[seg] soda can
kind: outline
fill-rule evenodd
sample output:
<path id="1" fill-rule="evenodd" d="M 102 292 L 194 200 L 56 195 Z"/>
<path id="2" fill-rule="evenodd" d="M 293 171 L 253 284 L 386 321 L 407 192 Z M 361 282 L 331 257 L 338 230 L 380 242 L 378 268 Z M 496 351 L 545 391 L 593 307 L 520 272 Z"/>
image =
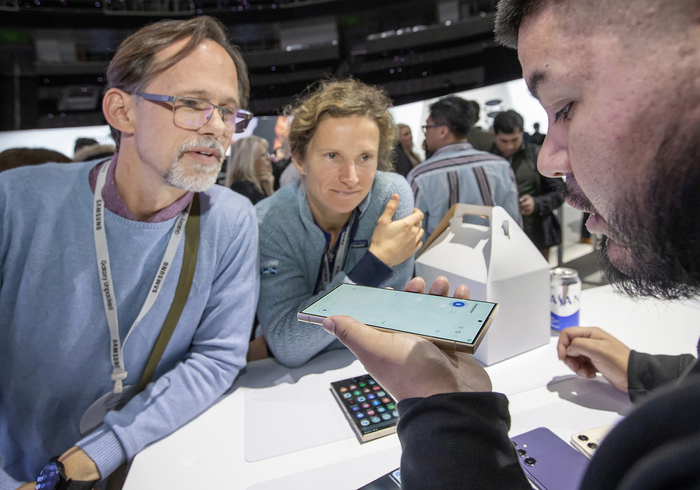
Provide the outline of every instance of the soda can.
<path id="1" fill-rule="evenodd" d="M 559 331 L 569 327 L 579 325 L 580 299 L 582 284 L 577 271 L 566 268 L 556 268 L 550 271 L 551 282 L 550 291 L 551 323 L 551 328 Z"/>

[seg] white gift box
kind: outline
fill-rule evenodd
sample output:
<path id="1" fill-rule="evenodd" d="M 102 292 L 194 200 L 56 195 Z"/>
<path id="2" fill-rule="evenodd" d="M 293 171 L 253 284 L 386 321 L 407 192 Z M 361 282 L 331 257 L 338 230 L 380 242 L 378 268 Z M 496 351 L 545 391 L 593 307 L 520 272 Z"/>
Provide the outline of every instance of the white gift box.
<path id="1" fill-rule="evenodd" d="M 483 364 L 490 365 L 548 343 L 550 338 L 550 271 L 549 264 L 519 226 L 503 208 L 462 204 L 455 204 L 448 212 L 426 243 L 415 263 L 416 275 L 423 277 L 429 286 L 440 274 L 446 276 L 450 283 L 450 296 L 460 283 L 469 287 L 472 299 L 500 303 L 500 310 L 474 357 Z"/>

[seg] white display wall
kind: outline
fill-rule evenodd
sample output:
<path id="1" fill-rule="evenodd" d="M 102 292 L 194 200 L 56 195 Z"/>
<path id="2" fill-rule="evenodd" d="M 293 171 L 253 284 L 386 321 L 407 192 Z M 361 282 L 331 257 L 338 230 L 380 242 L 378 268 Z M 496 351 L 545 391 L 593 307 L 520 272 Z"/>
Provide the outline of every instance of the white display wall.
<path id="1" fill-rule="evenodd" d="M 546 133 L 548 125 L 546 113 L 535 99 L 531 96 L 523 79 L 513 81 L 454 94 L 466 99 L 478 101 L 482 108 L 478 125 L 485 129 L 489 129 L 493 121 L 487 114 L 492 111 L 514 109 L 524 117 L 526 131 L 533 132 L 533 123 L 540 122 L 540 132 Z M 108 126 L 94 126 L 70 128 L 46 129 L 0 132 L 0 151 L 10 148 L 23 147 L 52 149 L 72 158 L 75 139 L 83 137 L 93 138 L 103 144 L 113 144 Z M 407 124 L 412 130 L 416 153 L 422 154 L 421 146 L 423 139 L 421 126 L 425 124 L 428 114 L 428 106 L 438 98 L 392 107 L 390 110 L 396 122 Z M 252 134 L 257 122 L 254 118 L 244 134 L 235 135 L 235 139 Z M 487 107 L 487 101 L 501 101 L 496 105 Z"/>

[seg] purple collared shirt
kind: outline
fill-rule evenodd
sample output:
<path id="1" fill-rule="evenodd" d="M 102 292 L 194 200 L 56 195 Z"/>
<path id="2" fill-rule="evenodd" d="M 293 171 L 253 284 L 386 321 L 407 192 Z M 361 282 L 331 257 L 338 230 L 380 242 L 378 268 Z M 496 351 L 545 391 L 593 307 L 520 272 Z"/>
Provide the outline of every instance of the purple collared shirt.
<path id="1" fill-rule="evenodd" d="M 117 191 L 114 177 L 117 164 L 117 153 L 111 158 L 111 163 L 102 192 L 102 196 L 106 208 L 121 217 L 129 220 L 140 221 L 136 215 L 129 210 Z M 182 212 L 189 204 L 193 198 L 194 192 L 188 191 L 183 196 L 173 203 L 159 211 L 156 214 L 143 221 L 151 223 L 163 222 L 172 219 Z M 94 194 L 99 172 L 106 160 L 93 167 L 89 174 L 89 182 L 91 188 Z"/>

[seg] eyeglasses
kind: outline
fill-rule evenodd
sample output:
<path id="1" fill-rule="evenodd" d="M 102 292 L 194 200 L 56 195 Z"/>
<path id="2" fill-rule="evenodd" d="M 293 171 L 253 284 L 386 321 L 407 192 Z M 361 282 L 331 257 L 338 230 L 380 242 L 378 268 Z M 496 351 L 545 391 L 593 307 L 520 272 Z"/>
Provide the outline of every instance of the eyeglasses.
<path id="1" fill-rule="evenodd" d="M 133 93 L 149 101 L 162 102 L 167 102 L 173 104 L 173 121 L 175 125 L 184 129 L 199 130 L 208 123 L 214 113 L 214 109 L 218 110 L 225 125 L 227 133 L 240 133 L 244 132 L 253 116 L 252 112 L 240 109 L 235 110 L 228 108 L 218 106 L 207 101 L 191 97 L 159 95 L 140 92 Z"/>
<path id="2" fill-rule="evenodd" d="M 428 128 L 432 128 L 436 127 L 445 126 L 444 124 L 436 124 L 432 125 L 425 125 L 421 126 L 424 134 L 427 133 Z"/>

